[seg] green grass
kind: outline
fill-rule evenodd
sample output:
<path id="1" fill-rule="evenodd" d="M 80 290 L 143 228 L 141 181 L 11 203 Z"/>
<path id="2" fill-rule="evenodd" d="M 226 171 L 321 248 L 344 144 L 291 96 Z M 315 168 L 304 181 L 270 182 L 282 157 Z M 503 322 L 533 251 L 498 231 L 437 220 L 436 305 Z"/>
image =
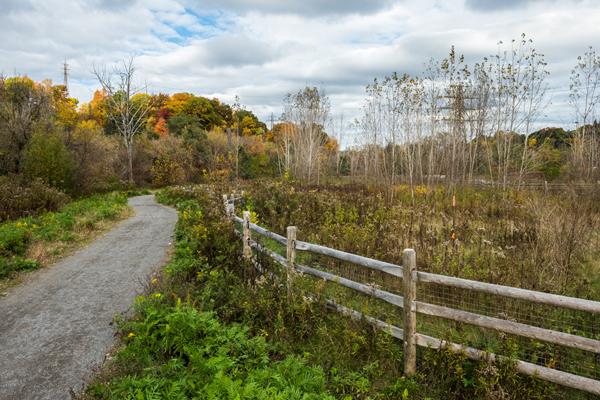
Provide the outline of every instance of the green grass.
<path id="1" fill-rule="evenodd" d="M 198 203 L 188 201 L 178 204 L 179 218 L 176 229 L 176 248 L 173 258 L 165 268 L 165 280 L 154 278 L 151 282 L 147 295 L 138 297 L 135 307 L 135 315 L 131 320 L 119 323 L 123 346 L 104 370 L 87 389 L 83 397 L 105 399 L 265 399 L 295 399 L 299 400 L 334 399 L 325 389 L 326 376 L 321 368 L 308 365 L 306 359 L 300 355 L 284 355 L 277 353 L 264 335 L 254 335 L 248 325 L 221 319 L 214 305 L 229 292 L 229 288 L 220 284 L 221 279 L 236 279 L 221 268 L 226 264 L 234 265 L 236 261 L 225 257 L 226 249 L 235 249 L 236 244 L 227 240 L 218 229 L 207 229 L 205 210 Z M 186 282 L 211 282 L 202 286 L 202 295 L 184 294 Z"/>
<path id="2" fill-rule="evenodd" d="M 48 264 L 79 243 L 88 239 L 95 233 L 105 228 L 107 223 L 117 220 L 126 215 L 128 210 L 126 194 L 114 192 L 108 194 L 96 195 L 69 203 L 57 212 L 49 212 L 33 217 L 28 217 L 0 224 L 0 279 L 12 278 L 17 272 L 32 270 Z"/>
<path id="3" fill-rule="evenodd" d="M 140 297 L 136 303 L 137 318 L 122 325 L 121 329 L 126 333 L 124 349 L 117 354 L 115 363 L 123 374 L 107 383 L 98 383 L 88 388 L 88 396 L 106 399 L 261 399 L 330 399 L 324 388 L 325 376 L 320 368 L 307 366 L 303 358 L 291 356 L 279 361 L 272 361 L 269 356 L 269 348 L 263 337 L 249 337 L 247 328 L 239 324 L 223 325 L 213 313 L 199 311 L 189 304 L 179 301 L 174 305 L 169 305 L 158 298 L 158 292 L 147 297 Z"/>

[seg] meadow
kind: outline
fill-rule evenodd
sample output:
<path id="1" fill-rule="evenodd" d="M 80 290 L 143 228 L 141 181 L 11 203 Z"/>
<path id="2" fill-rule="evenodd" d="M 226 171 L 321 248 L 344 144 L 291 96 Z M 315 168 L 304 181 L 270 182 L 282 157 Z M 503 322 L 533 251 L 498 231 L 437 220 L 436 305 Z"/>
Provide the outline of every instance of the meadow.
<path id="1" fill-rule="evenodd" d="M 529 191 L 500 192 L 489 189 L 431 187 L 417 186 L 412 190 L 404 185 L 392 190 L 366 186 L 304 186 L 275 184 L 263 191 L 248 187 L 238 209 L 252 209 L 253 220 L 279 233 L 285 233 L 285 226 L 298 226 L 298 239 L 401 265 L 403 248 L 416 249 L 418 270 L 479 281 L 594 300 L 598 300 L 600 295 L 598 264 L 598 211 L 593 191 L 570 191 L 552 194 Z M 595 339 L 600 339 L 598 315 L 511 299 L 500 296 L 435 284 L 419 283 L 418 301 Z M 596 354 L 563 347 L 430 316 L 418 316 L 417 332 L 540 365 L 595 379 L 600 379 L 600 367 Z M 298 262 L 369 286 L 403 296 L 402 279 L 384 273 L 306 252 L 298 252 Z M 378 300 L 374 300 L 333 283 L 326 285 L 326 297 L 402 328 L 402 315 L 397 308 Z M 255 235 L 253 239 L 285 257 L 285 248 Z"/>
<path id="2" fill-rule="evenodd" d="M 365 296 L 353 294 L 304 275 L 294 282 L 293 301 L 287 302 L 284 272 L 266 258 L 257 257 L 269 274 L 259 274 L 253 265 L 242 257 L 241 241 L 232 222 L 226 219 L 221 195 L 232 190 L 222 185 L 163 189 L 157 196 L 161 202 L 177 207 L 180 216 L 176 230 L 176 248 L 171 262 L 148 283 L 147 293 L 137 301 L 134 319 L 118 323 L 123 342 L 85 393 L 84 398 L 236 398 L 243 399 L 276 398 L 302 399 L 321 398 L 358 399 L 592 399 L 590 395 L 517 374 L 511 361 L 501 363 L 475 362 L 444 350 L 419 350 L 417 374 L 411 378 L 402 377 L 403 343 L 361 321 L 349 319 L 328 310 L 323 299 L 332 297 L 391 322 L 401 319 L 401 314 Z M 511 266 L 511 261 L 494 252 L 520 242 L 517 235 L 535 235 L 532 226 L 541 226 L 527 208 L 526 193 L 499 194 L 471 189 L 455 192 L 456 206 L 452 206 L 452 195 L 444 188 L 419 188 L 414 198 L 403 186 L 392 193 L 369 187 L 321 187 L 292 185 L 282 182 L 247 186 L 237 210 L 250 209 L 255 221 L 280 233 L 291 223 L 299 227 L 299 238 L 394 262 L 399 259 L 403 246 L 416 246 L 420 269 L 518 285 L 544 285 L 562 293 L 587 293 L 591 299 L 595 293 L 577 282 L 535 280 L 535 273 L 516 275 L 494 269 Z M 516 358 L 521 344 L 509 337 L 422 320 L 421 330 L 429 323 L 444 337 L 455 335 L 478 341 Z M 570 263 L 564 267 L 583 274 L 593 269 L 592 257 L 595 232 L 590 228 L 585 247 L 574 245 Z M 303 263 L 320 262 L 326 267 L 364 281 L 375 281 L 382 277 L 360 274 L 350 267 L 299 255 Z M 419 228 L 419 217 L 437 222 L 436 229 Z M 259 347 L 240 356 L 238 349 L 248 341 Z M 537 259 L 525 251 L 522 256 L 532 269 Z M 490 253 L 493 263 L 478 267 L 477 261 Z M 595 222 L 596 212 L 591 201 L 584 209 Z M 529 239 L 528 246 L 543 245 L 545 238 Z M 430 253 L 418 246 L 419 242 L 431 246 Z M 468 268 L 459 268 L 465 260 L 473 264 Z M 537 350 L 542 359 L 548 347 Z M 263 244 L 278 251 L 273 242 Z M 555 196 L 546 199 L 560 204 Z M 511 221 L 516 225 L 510 237 Z"/>
<path id="3" fill-rule="evenodd" d="M 600 205 L 597 200 L 600 195 L 597 190 L 570 190 L 545 194 L 538 191 L 481 189 L 471 187 L 419 186 L 398 185 L 392 188 L 360 185 L 293 185 L 277 183 L 253 184 L 242 187 L 246 195 L 238 208 L 252 210 L 258 222 L 281 234 L 291 225 L 298 226 L 298 239 L 401 265 L 403 248 L 416 249 L 419 270 L 506 285 L 596 300 L 600 299 L 600 264 L 597 260 L 600 253 Z"/>

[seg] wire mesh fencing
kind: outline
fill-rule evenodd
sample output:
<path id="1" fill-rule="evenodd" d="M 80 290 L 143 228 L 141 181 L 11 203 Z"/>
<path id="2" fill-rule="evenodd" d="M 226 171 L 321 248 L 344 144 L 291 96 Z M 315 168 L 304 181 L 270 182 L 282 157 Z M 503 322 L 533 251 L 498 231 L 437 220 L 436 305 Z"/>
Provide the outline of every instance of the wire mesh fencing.
<path id="1" fill-rule="evenodd" d="M 518 371 L 570 387 L 600 395 L 600 302 L 565 297 L 431 274 L 420 275 L 415 271 L 407 277 L 416 283 L 416 299 L 406 307 L 403 297 L 408 292 L 403 267 L 355 255 L 270 233 L 264 228 L 234 217 L 243 236 L 248 238 L 244 246 L 253 247 L 258 264 L 261 257 L 274 258 L 285 267 L 293 270 L 299 285 L 310 288 L 316 281 L 304 279 L 309 275 L 320 280 L 319 291 L 335 309 L 354 318 L 360 317 L 406 341 L 411 334 L 409 326 L 403 326 L 407 313 L 418 314 L 415 334 L 420 340 L 414 341 L 420 345 L 446 346 L 457 351 L 462 351 L 475 360 L 485 358 L 484 353 L 516 360 Z M 291 260 L 289 251 L 290 245 L 295 249 Z"/>

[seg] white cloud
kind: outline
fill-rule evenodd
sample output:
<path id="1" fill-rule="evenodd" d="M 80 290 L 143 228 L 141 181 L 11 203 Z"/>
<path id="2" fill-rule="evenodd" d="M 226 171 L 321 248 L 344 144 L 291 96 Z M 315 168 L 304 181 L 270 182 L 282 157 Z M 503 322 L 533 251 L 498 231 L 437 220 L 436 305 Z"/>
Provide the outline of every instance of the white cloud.
<path id="1" fill-rule="evenodd" d="M 355 0 L 345 2 L 313 0 L 303 2 L 266 0 L 236 1 L 141 0 L 133 2 L 110 0 L 79 0 L 67 2 L 60 0 L 3 0 L 0 4 L 0 72 L 28 74 L 36 79 L 50 78 L 60 82 L 62 61 L 66 58 L 71 66 L 71 92 L 86 102 L 96 86 L 90 71 L 93 64 L 111 63 L 135 53 L 140 80 L 147 81 L 154 90 L 168 92 L 187 91 L 231 101 L 237 93 L 242 102 L 266 119 L 272 111 L 279 116 L 282 96 L 305 85 L 323 86 L 331 97 L 334 111 L 349 120 L 358 115 L 364 88 L 375 77 L 394 72 L 418 74 L 430 57 L 442 58 L 452 44 L 472 62 L 495 52 L 499 40 L 509 41 L 524 32 L 534 39 L 538 50 L 546 55 L 552 75 L 549 79 L 552 101 L 546 112 L 545 122 L 552 124 L 569 124 L 572 120 L 565 96 L 569 72 L 576 59 L 590 45 L 598 46 L 600 9 L 593 0 L 556 1 L 552 0 L 530 0 L 525 4 L 514 2 L 498 7 L 496 2 L 485 0 L 410 0 L 370 2 Z"/>

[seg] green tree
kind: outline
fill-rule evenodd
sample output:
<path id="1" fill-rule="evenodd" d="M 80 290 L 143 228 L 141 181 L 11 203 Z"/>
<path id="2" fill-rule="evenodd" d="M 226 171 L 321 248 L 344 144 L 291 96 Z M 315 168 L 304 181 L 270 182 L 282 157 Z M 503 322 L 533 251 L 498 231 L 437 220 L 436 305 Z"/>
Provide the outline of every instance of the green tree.
<path id="1" fill-rule="evenodd" d="M 72 157 L 60 136 L 55 133 L 46 134 L 38 132 L 33 135 L 26 148 L 23 163 L 23 171 L 26 177 L 30 179 L 40 178 L 46 184 L 65 190 L 70 190 L 72 187 L 72 179 L 74 171 L 74 163 Z"/>
<path id="2" fill-rule="evenodd" d="M 537 168 L 544 176 L 545 180 L 553 180 L 559 177 L 561 173 L 562 159 L 560 150 L 556 148 L 552 140 L 548 139 L 541 145 L 536 154 L 537 164 Z"/>
<path id="3" fill-rule="evenodd" d="M 26 77 L 0 78 L 0 173 L 22 172 L 22 161 L 23 153 L 31 137 L 32 132 L 38 129 L 48 128 L 50 123 L 52 99 L 48 86 L 39 84 Z"/>

